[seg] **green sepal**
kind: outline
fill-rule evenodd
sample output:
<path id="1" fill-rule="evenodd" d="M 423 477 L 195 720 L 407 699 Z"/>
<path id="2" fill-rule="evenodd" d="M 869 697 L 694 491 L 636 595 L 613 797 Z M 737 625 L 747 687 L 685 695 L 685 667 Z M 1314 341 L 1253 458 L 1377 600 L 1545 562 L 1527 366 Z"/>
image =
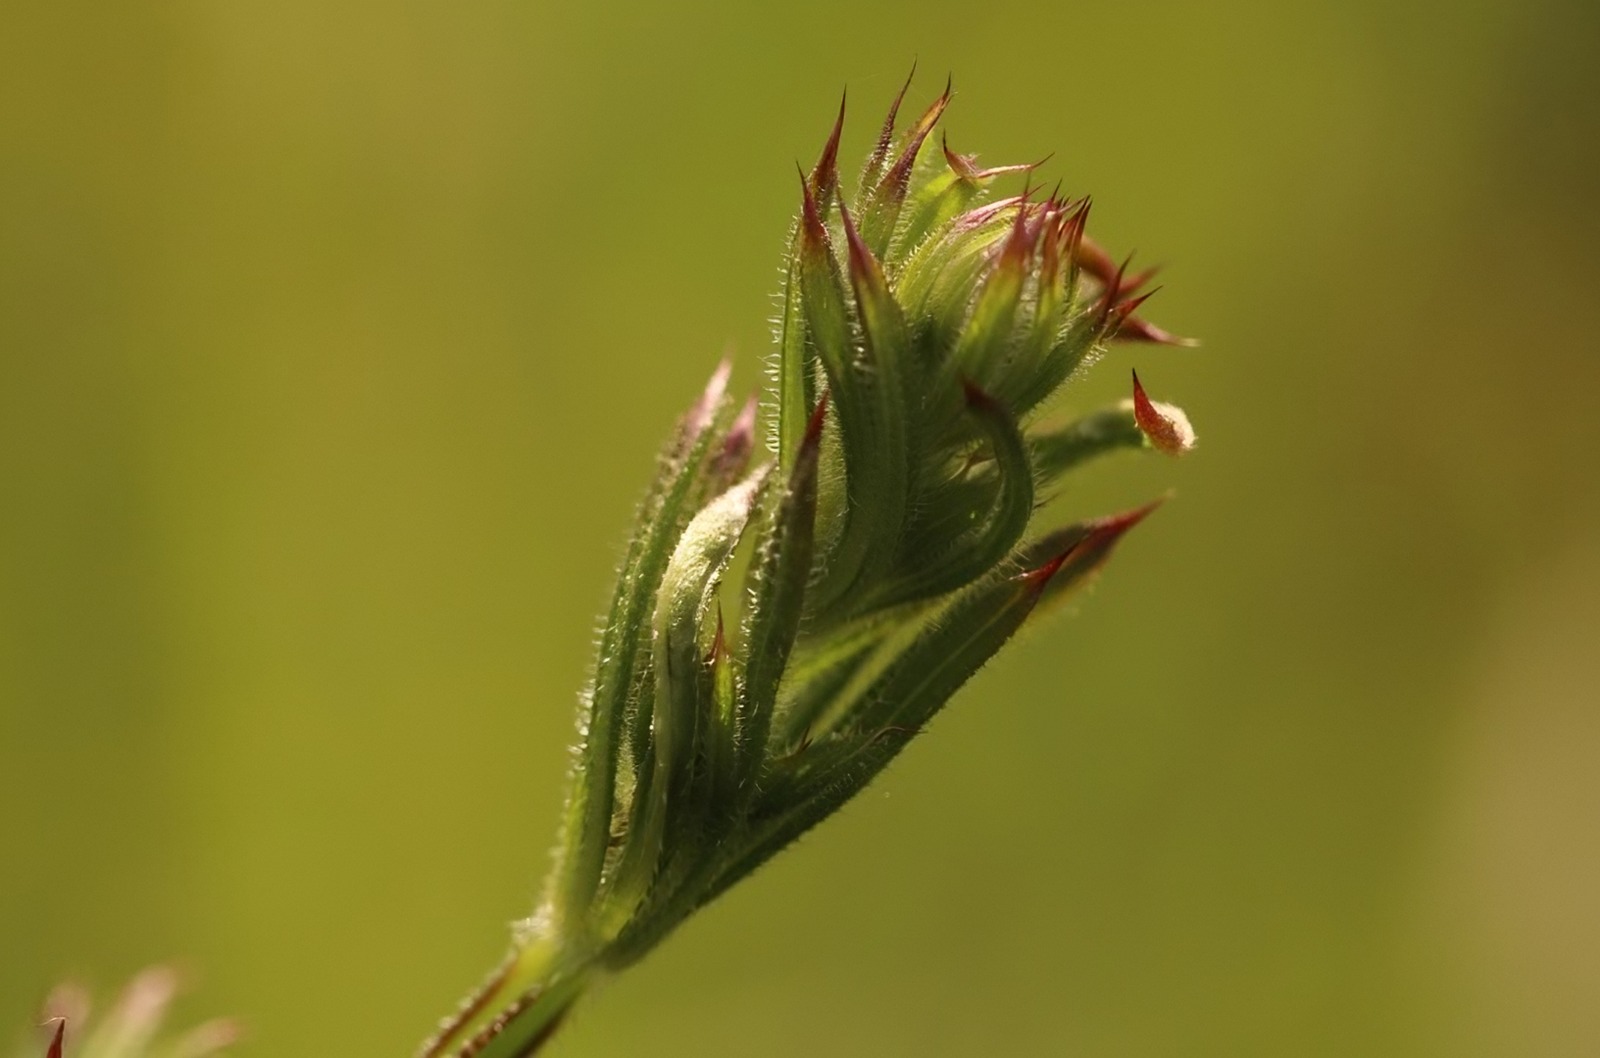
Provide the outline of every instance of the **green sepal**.
<path id="1" fill-rule="evenodd" d="M 1141 507 L 1118 514 L 1069 525 L 1038 538 L 1019 550 L 1019 562 L 1058 561 L 1058 568 L 1045 585 L 1037 607 L 1040 612 L 1056 609 L 1076 591 L 1086 585 L 1102 569 L 1123 536 L 1161 506 L 1164 500 L 1156 500 Z"/>
<path id="2" fill-rule="evenodd" d="M 750 568 L 749 603 L 744 633 L 745 657 L 742 687 L 736 706 L 738 800 L 746 803 L 759 783 L 780 686 L 800 627 L 812 564 L 816 514 L 818 458 L 826 409 L 825 397 L 812 413 L 787 484 L 772 507 L 758 553 Z"/>
<path id="3" fill-rule="evenodd" d="M 746 852 L 728 864 L 711 888 L 712 896 L 752 870 L 843 805 L 871 781 L 949 699 L 1010 638 L 1038 602 L 1062 560 L 1053 559 L 1040 568 L 1019 573 L 1009 567 L 989 575 L 925 621 L 896 656 L 873 675 L 829 734 L 799 754 L 794 783 L 786 788 L 789 806 L 757 822 Z"/>
<path id="4" fill-rule="evenodd" d="M 585 916 L 600 885 L 610 840 L 620 744 L 629 700 L 646 646 L 645 625 L 654 603 L 656 588 L 675 544 L 687 502 L 696 487 L 714 433 L 711 427 L 722 406 L 731 367 L 726 361 L 715 372 L 698 402 L 684 417 L 659 462 L 657 474 L 637 513 L 635 527 L 619 575 L 600 641 L 596 671 L 584 701 L 570 792 L 564 815 L 560 856 L 550 893 L 553 916 L 565 929 L 572 916 Z"/>
<path id="5" fill-rule="evenodd" d="M 883 358 L 870 343 L 860 351 L 866 362 L 858 362 L 857 350 L 838 266 L 826 241 L 826 235 L 808 190 L 802 230 L 802 287 L 807 326 L 827 373 L 839 422 L 845 464 L 847 496 L 843 527 L 817 591 L 817 607 L 825 609 L 851 589 L 867 567 L 868 559 L 886 556 L 900 527 L 906 502 L 907 460 L 905 399 L 894 363 L 900 352 L 887 348 Z"/>
<path id="6" fill-rule="evenodd" d="M 904 262 L 897 278 L 896 294 L 908 318 L 918 322 L 918 330 L 928 332 L 929 345 L 942 349 L 953 341 L 965 317 L 990 249 L 1006 235 L 1012 224 L 1009 214 L 1021 207 L 1022 199 L 1011 197 L 962 214 L 923 240 Z"/>
<path id="7" fill-rule="evenodd" d="M 883 602 L 890 603 L 930 598 L 967 585 L 1000 563 L 1020 540 L 1032 516 L 1034 500 L 1034 472 L 1028 446 L 1016 422 L 1005 407 L 968 381 L 964 387 L 967 408 L 987 442 L 990 457 L 983 465 L 984 476 L 993 480 L 983 493 L 992 498 L 991 507 L 976 526 L 914 550 L 919 560 L 896 580 Z"/>
<path id="8" fill-rule="evenodd" d="M 1091 312 L 1077 310 L 1075 305 L 1047 352 L 1039 358 L 1024 387 L 1017 395 L 1013 406 L 1024 415 L 1040 405 L 1077 371 L 1098 358 L 1105 351 L 1094 316 Z"/>
<path id="9" fill-rule="evenodd" d="M 635 799 L 620 862 L 606 894 L 608 921 L 624 918 L 649 894 L 671 834 L 674 848 L 682 846 L 684 837 L 707 823 L 698 811 L 704 792 L 694 789 L 695 763 L 710 740 L 715 718 L 715 694 L 701 658 L 700 635 L 714 605 L 717 582 L 747 524 L 767 473 L 765 467 L 723 494 L 696 515 L 682 535 L 663 574 L 652 622 L 651 663 L 654 676 L 650 754 L 654 758 L 648 797 Z"/>
<path id="10" fill-rule="evenodd" d="M 704 677 L 711 699 L 711 723 L 707 738 L 703 739 L 710 813 L 719 818 L 713 820 L 713 827 L 720 830 L 726 806 L 731 804 L 736 793 L 739 767 L 738 724 L 738 706 L 741 682 L 727 642 L 723 614 L 719 604 L 713 642 L 702 663 L 707 671 Z"/>
<path id="11" fill-rule="evenodd" d="M 928 136 L 948 105 L 952 91 L 947 83 L 945 91 L 918 119 L 906 132 L 899 156 L 860 198 L 861 236 L 866 245 L 880 258 L 888 253 L 918 158 Z"/>
<path id="12" fill-rule="evenodd" d="M 826 635 L 803 638 L 797 646 L 781 684 L 777 717 L 769 747 L 773 753 L 786 754 L 819 732 L 839 693 L 860 668 L 865 659 L 898 629 L 916 621 L 923 608 L 916 605 L 883 609 L 830 629 Z"/>
<path id="13" fill-rule="evenodd" d="M 865 443 L 852 446 L 846 436 L 850 502 L 845 531 L 819 589 L 820 604 L 826 607 L 890 565 L 899 544 L 912 489 L 909 427 L 915 403 L 911 393 L 920 391 L 922 381 L 911 356 L 909 334 L 903 312 L 891 293 L 881 265 L 859 235 L 842 201 L 840 211 L 848 246 L 849 273 L 862 335 L 861 385 L 870 418 Z M 852 452 L 859 463 L 849 464 Z"/>
<path id="14" fill-rule="evenodd" d="M 775 425 L 780 466 L 786 471 L 793 466 L 795 455 L 804 432 L 810 408 L 816 403 L 813 366 L 805 331 L 804 311 L 801 304 L 802 225 L 819 211 L 826 212 L 838 187 L 837 155 L 845 113 L 845 100 L 841 99 L 838 116 L 820 157 L 809 176 L 804 179 L 808 207 L 791 232 L 779 317 L 776 322 L 777 364 L 775 373 L 777 382 Z"/>
<path id="15" fill-rule="evenodd" d="M 915 63 L 888 110 L 875 145 L 864 164 L 857 186 L 864 192 L 873 187 L 880 181 L 888 164 L 889 154 L 893 144 L 896 123 L 899 109 L 915 75 L 916 67 Z"/>
<path id="16" fill-rule="evenodd" d="M 980 169 L 974 165 L 975 157 L 958 155 L 944 142 L 941 146 L 946 165 L 912 189 L 902 212 L 902 220 L 895 238 L 893 256 L 903 257 L 914 251 L 930 234 L 941 228 L 971 206 L 988 184 L 1002 175 L 1030 172 L 1036 165 L 1011 165 Z"/>
<path id="17" fill-rule="evenodd" d="M 777 412 L 774 417 L 780 466 L 786 469 L 793 466 L 796 450 L 804 430 L 807 409 L 814 403 L 813 375 L 801 301 L 800 262 L 797 232 L 794 242 L 796 247 L 786 268 L 780 315 L 777 322 L 776 389 Z"/>
<path id="18" fill-rule="evenodd" d="M 992 386 L 998 377 L 1003 355 L 1007 350 L 1023 295 L 1035 237 L 1026 208 L 1019 208 L 997 259 L 984 278 L 976 300 L 947 365 L 947 376 L 965 376 L 984 386 Z"/>

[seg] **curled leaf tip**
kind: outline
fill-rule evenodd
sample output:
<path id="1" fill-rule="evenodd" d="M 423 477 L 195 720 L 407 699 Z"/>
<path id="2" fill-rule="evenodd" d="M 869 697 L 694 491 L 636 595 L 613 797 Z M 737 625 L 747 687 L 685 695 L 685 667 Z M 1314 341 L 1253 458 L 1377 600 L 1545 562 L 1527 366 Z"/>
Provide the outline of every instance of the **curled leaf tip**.
<path id="1" fill-rule="evenodd" d="M 1196 443 L 1196 434 L 1185 413 L 1178 406 L 1151 401 L 1134 370 L 1132 375 L 1134 416 L 1137 424 L 1153 447 L 1170 456 L 1178 456 L 1192 449 Z"/>

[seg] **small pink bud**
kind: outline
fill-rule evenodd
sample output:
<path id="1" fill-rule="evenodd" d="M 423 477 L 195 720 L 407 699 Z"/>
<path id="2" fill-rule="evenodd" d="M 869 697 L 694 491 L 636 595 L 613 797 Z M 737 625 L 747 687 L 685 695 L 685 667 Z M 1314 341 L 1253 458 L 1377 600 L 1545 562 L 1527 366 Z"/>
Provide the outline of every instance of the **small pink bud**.
<path id="1" fill-rule="evenodd" d="M 1155 448 L 1168 455 L 1177 456 L 1192 449 L 1196 443 L 1196 435 L 1185 413 L 1175 405 L 1150 401 L 1135 371 L 1133 375 L 1133 404 L 1136 423 Z"/>

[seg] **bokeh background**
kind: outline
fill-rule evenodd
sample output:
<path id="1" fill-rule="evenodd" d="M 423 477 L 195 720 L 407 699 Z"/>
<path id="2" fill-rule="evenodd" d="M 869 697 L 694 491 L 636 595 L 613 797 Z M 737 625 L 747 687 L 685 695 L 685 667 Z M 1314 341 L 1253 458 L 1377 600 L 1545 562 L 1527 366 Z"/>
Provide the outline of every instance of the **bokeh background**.
<path id="1" fill-rule="evenodd" d="M 48 982 L 73 974 L 106 989 L 147 961 L 177 958 L 196 985 L 185 1013 L 235 1012 L 260 1056 L 403 1054 L 503 950 L 505 922 L 529 908 L 554 830 L 573 708 L 624 524 L 660 436 L 727 346 L 756 387 L 797 160 L 812 160 L 847 84 L 855 155 L 915 56 L 919 107 L 954 73 L 951 143 L 998 163 L 1055 154 L 1045 174 L 1094 195 L 1101 241 L 1169 266 L 1152 316 L 1207 343 L 1201 352 L 1128 347 L 1073 393 L 1085 407 L 1122 393 L 1129 365 L 1195 417 L 1202 447 L 1184 462 L 1129 458 L 1094 469 L 1058 505 L 1061 514 L 1095 514 L 1176 488 L 1178 497 L 1131 539 L 1078 613 L 1037 630 L 989 669 L 867 795 L 584 1005 L 553 1056 L 1230 1055 L 1586 1055 L 1600 1053 L 1600 120 L 1600 7 L 1587 0 L 863 3 L 58 3 L 8 3 L 0 36 L 0 1025 L 24 1026 Z"/>

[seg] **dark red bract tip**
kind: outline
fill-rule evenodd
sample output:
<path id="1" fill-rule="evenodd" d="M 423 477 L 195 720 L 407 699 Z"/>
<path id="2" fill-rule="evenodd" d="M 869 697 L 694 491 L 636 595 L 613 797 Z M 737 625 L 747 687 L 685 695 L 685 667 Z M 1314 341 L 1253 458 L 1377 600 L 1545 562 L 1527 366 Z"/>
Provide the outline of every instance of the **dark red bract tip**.
<path id="1" fill-rule="evenodd" d="M 47 1052 L 47 1058 L 62 1058 L 64 1047 L 64 1037 L 66 1025 L 66 1018 L 55 1018 L 55 1031 Z"/>
<path id="2" fill-rule="evenodd" d="M 819 211 L 817 199 L 809 181 L 802 172 L 799 177 L 802 190 L 802 215 L 801 224 L 802 246 L 808 253 L 827 252 L 828 238 L 826 229 Z"/>
<path id="3" fill-rule="evenodd" d="M 1151 343 L 1182 347 L 1196 347 L 1201 343 L 1196 339 L 1175 335 L 1137 316 L 1131 314 L 1122 321 L 1115 338 L 1122 341 L 1131 341 Z"/>
<path id="4" fill-rule="evenodd" d="M 837 158 L 846 109 L 847 93 L 842 95 L 838 114 L 829 138 L 820 157 L 813 170 L 810 181 L 814 195 L 825 198 L 837 184 Z"/>
<path id="5" fill-rule="evenodd" d="M 962 377 L 961 382 L 965 402 L 968 408 L 977 409 L 994 409 L 999 407 L 998 402 L 986 392 L 975 382 L 968 378 Z"/>
<path id="6" fill-rule="evenodd" d="M 953 152 L 949 146 L 947 133 L 941 133 L 941 148 L 946 159 L 948 165 L 962 180 L 973 181 L 977 179 L 979 171 L 976 166 L 976 155 L 960 155 Z"/>
<path id="7" fill-rule="evenodd" d="M 874 169 L 885 160 L 891 146 L 899 109 L 915 75 L 917 64 L 914 60 L 908 76 L 897 94 L 888 111 L 876 146 L 869 162 L 869 168 Z"/>
<path id="8" fill-rule="evenodd" d="M 824 428 L 830 396 L 829 391 L 824 390 L 810 416 L 802 442 L 802 448 L 810 448 L 815 449 L 819 443 Z"/>
<path id="9" fill-rule="evenodd" d="M 703 659 L 706 664 L 713 665 L 724 663 L 729 655 L 726 639 L 724 616 L 720 601 L 717 607 L 717 623 L 714 639 L 708 652 Z"/>
<path id="10" fill-rule="evenodd" d="M 909 132 L 905 148 L 890 170 L 885 174 L 882 183 L 901 194 L 909 181 L 911 171 L 922 146 L 950 102 L 952 89 L 948 81 L 944 93 L 924 112 Z"/>
<path id="11" fill-rule="evenodd" d="M 1161 289 L 1158 287 L 1137 296 L 1124 298 L 1118 302 L 1115 308 L 1115 316 L 1114 327 L 1119 328 L 1140 307 Z"/>
<path id="12" fill-rule="evenodd" d="M 1077 241 L 1075 258 L 1079 266 L 1091 276 L 1103 284 L 1110 284 L 1116 276 L 1118 269 L 1112 258 L 1090 237 L 1080 232 Z M 1084 219 L 1086 224 L 1087 206 Z"/>
<path id="13" fill-rule="evenodd" d="M 941 133 L 941 150 L 950 169 L 964 182 L 973 183 L 981 182 L 1006 174 L 1031 172 L 1046 162 L 1049 156 L 1035 163 L 1015 164 L 983 168 L 977 166 L 977 155 L 965 155 L 954 152 L 949 146 L 947 134 Z"/>
<path id="14" fill-rule="evenodd" d="M 839 209 L 848 247 L 851 272 L 858 279 L 874 275 L 878 272 L 877 262 L 871 251 L 861 239 L 849 212 L 841 198 Z"/>
<path id="15" fill-rule="evenodd" d="M 1025 189 L 1010 233 L 1000 253 L 1000 267 L 1019 271 L 1023 270 L 1032 253 L 1037 238 L 1044 225 L 1029 223 L 1036 211 L 1027 200 L 1031 189 Z"/>
<path id="16" fill-rule="evenodd" d="M 1141 522 L 1165 502 L 1166 497 L 1162 497 L 1140 507 L 1114 515 L 1103 518 L 1091 523 L 1090 530 L 1078 547 L 1107 549 L 1123 535 Z"/>
<path id="17" fill-rule="evenodd" d="M 1070 557 L 1083 545 L 1083 539 L 1067 548 L 1040 566 L 1024 573 L 1022 578 L 1031 590 L 1037 593 L 1042 591 Z"/>
<path id="18" fill-rule="evenodd" d="M 1108 328 L 1112 312 L 1120 302 L 1122 291 L 1123 278 L 1127 267 L 1131 262 L 1131 256 L 1112 272 L 1111 277 L 1106 281 L 1095 310 L 1096 329 L 1103 332 Z"/>

